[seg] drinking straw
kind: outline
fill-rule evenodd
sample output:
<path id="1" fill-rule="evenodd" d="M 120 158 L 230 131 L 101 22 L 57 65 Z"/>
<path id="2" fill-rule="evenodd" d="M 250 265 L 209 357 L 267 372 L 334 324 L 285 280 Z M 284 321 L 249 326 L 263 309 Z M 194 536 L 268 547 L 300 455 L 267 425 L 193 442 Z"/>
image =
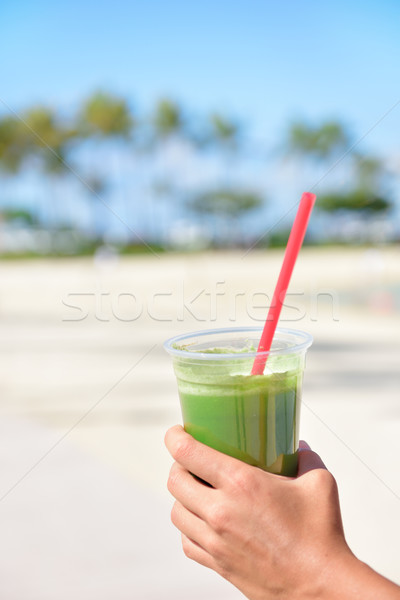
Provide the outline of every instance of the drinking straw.
<path id="1" fill-rule="evenodd" d="M 305 235 L 310 215 L 316 199 L 314 194 L 307 192 L 302 195 L 299 206 L 289 237 L 282 266 L 274 292 L 272 301 L 260 340 L 258 348 L 258 352 L 269 352 L 289 284 L 293 269 Z M 268 353 L 261 356 L 257 356 L 254 362 L 251 375 L 262 375 L 268 358 Z"/>

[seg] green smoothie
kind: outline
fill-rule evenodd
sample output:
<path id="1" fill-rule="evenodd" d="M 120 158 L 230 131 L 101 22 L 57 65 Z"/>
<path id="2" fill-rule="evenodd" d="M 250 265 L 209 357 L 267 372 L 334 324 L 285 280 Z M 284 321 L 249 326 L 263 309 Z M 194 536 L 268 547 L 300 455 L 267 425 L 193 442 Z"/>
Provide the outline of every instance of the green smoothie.
<path id="1" fill-rule="evenodd" d="M 168 341 L 165 348 L 172 354 L 177 381 L 185 430 L 197 440 L 226 454 L 270 472 L 288 476 L 296 476 L 300 410 L 305 351 L 311 342 L 311 336 L 301 333 L 283 329 L 268 359 L 264 375 L 251 375 L 257 339 L 239 337 L 230 346 L 219 346 L 207 341 L 207 336 L 191 337 L 187 344 L 175 343 L 183 337 Z M 225 342 L 223 330 L 216 330 L 217 341 Z M 227 330 L 231 338 L 235 331 Z"/>
<path id="2" fill-rule="evenodd" d="M 297 467 L 298 430 L 302 379 L 302 370 L 263 375 L 249 376 L 236 375 L 228 377 L 224 376 L 205 383 L 194 383 L 180 378 L 178 374 L 178 387 L 185 430 L 199 441 L 224 453 L 271 472 L 292 476 L 296 475 Z M 204 365 L 198 368 L 204 371 Z M 189 370 L 192 375 L 194 367 Z"/>

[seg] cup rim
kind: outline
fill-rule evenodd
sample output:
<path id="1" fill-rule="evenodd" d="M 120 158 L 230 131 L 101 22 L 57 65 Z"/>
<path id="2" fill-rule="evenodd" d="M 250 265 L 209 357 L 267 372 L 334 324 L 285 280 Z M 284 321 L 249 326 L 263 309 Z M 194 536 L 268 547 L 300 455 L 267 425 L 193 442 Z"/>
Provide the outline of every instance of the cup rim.
<path id="1" fill-rule="evenodd" d="M 212 334 L 254 332 L 262 332 L 264 327 L 228 327 L 222 328 L 210 329 L 182 334 L 173 337 L 166 340 L 163 345 L 164 349 L 171 355 L 180 358 L 213 361 L 218 361 L 230 359 L 254 359 L 257 357 L 262 357 L 293 354 L 307 350 L 311 345 L 313 341 L 312 335 L 300 330 L 281 328 L 277 328 L 274 335 L 274 339 L 277 334 L 292 335 L 303 340 L 286 348 L 260 352 L 226 353 L 218 353 L 214 354 L 202 352 L 192 352 L 172 347 L 174 344 L 181 343 L 188 339 L 195 337 L 204 337 Z"/>

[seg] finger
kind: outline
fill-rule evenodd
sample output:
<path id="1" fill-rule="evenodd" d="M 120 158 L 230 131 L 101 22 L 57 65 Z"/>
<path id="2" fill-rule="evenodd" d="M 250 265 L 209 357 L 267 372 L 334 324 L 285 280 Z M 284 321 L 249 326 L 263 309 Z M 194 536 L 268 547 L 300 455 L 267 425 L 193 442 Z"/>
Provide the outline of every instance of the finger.
<path id="1" fill-rule="evenodd" d="M 206 486 L 198 481 L 185 469 L 180 464 L 175 462 L 171 468 L 167 486 L 169 491 L 180 503 L 197 516 L 205 520 L 205 508 L 210 504 L 211 494 L 216 490 Z"/>
<path id="2" fill-rule="evenodd" d="M 326 467 L 319 455 L 311 450 L 310 446 L 305 442 L 300 442 L 300 450 L 298 456 L 298 473 L 297 478 L 312 470 L 321 468 L 326 470 Z"/>
<path id="3" fill-rule="evenodd" d="M 165 443 L 170 453 L 176 461 L 189 471 L 210 484 L 215 488 L 222 487 L 224 483 L 229 482 L 231 476 L 243 463 L 240 461 L 217 451 L 195 440 L 191 435 L 187 434 L 181 426 L 175 426 L 168 430 L 165 437 Z"/>
<path id="4" fill-rule="evenodd" d="M 182 547 L 185 554 L 188 558 L 195 561 L 200 564 L 213 570 L 217 571 L 217 565 L 213 557 L 197 543 L 186 536 L 182 533 Z"/>
<path id="5" fill-rule="evenodd" d="M 187 537 L 201 546 L 204 550 L 208 551 L 211 538 L 215 535 L 206 522 L 190 511 L 178 501 L 176 501 L 171 512 L 171 519 L 173 524 Z"/>

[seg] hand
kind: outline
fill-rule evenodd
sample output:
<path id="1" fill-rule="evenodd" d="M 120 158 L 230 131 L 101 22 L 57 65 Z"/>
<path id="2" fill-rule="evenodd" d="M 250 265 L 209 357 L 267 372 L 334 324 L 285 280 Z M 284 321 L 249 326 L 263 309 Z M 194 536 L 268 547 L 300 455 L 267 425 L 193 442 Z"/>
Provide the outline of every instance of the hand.
<path id="1" fill-rule="evenodd" d="M 233 584 L 251 600 L 331 598 L 399 598 L 395 596 L 369 595 L 370 591 L 361 593 L 360 582 L 373 575 L 393 586 L 355 558 L 346 544 L 343 531 L 336 482 L 319 457 L 303 442 L 299 456 L 299 475 L 294 479 L 271 474 L 220 453 L 196 441 L 178 425 L 167 431 L 165 440 L 168 449 L 176 462 L 172 466 L 167 488 L 176 499 L 171 516 L 173 524 L 182 532 L 182 542 L 185 555 L 201 564 L 214 570 Z M 209 484 L 208 486 L 193 477 L 191 473 Z"/>

